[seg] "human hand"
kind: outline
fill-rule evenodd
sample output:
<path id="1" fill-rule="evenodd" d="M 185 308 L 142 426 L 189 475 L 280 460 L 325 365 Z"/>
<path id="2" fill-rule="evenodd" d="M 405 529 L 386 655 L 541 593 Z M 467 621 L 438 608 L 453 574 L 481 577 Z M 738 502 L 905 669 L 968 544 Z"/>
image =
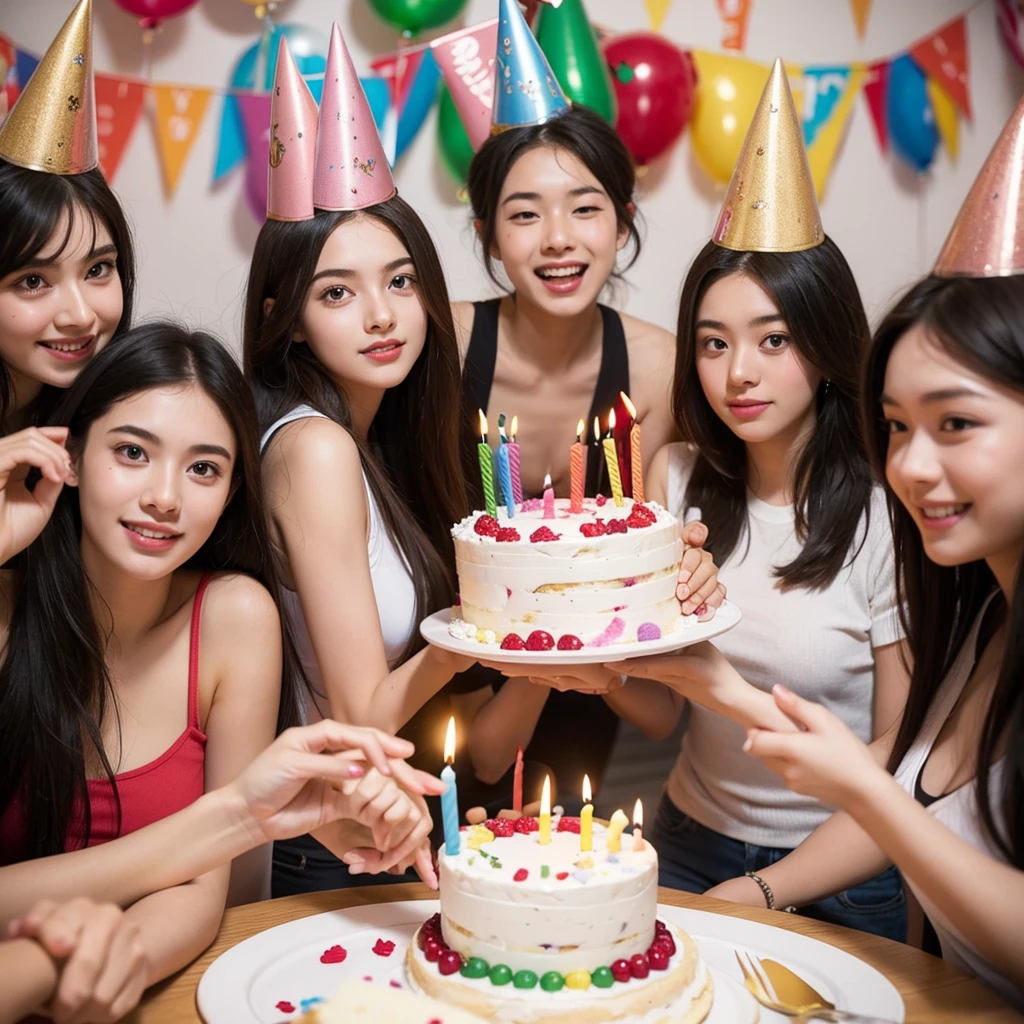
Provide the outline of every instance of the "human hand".
<path id="1" fill-rule="evenodd" d="M 718 581 L 718 569 L 711 554 L 703 549 L 708 537 L 708 529 L 703 522 L 696 520 L 685 525 L 682 532 L 684 552 L 680 568 L 675 597 L 681 602 L 681 610 L 684 615 L 696 614 L 701 622 L 713 618 L 716 609 L 720 607 L 726 596 L 726 587 Z"/>
<path id="2" fill-rule="evenodd" d="M 526 677 L 532 684 L 545 686 L 560 691 L 575 691 L 594 694 L 603 694 L 622 688 L 623 680 L 620 673 L 610 671 L 605 665 L 567 665 L 537 666 L 532 665 L 519 668 L 521 674 L 524 670 L 529 673 Z"/>
<path id="3" fill-rule="evenodd" d="M 431 831 L 432 822 L 423 797 L 418 794 L 408 792 L 398 785 L 394 779 L 383 776 L 373 768 L 360 779 L 343 782 L 342 789 L 351 801 L 349 817 L 368 828 L 373 839 L 373 845 L 378 851 L 392 853 L 395 862 L 410 854 Z"/>
<path id="4" fill-rule="evenodd" d="M 725 704 L 734 702 L 737 696 L 750 686 L 719 650 L 709 642 L 701 642 L 676 653 L 635 658 L 608 663 L 605 667 L 608 671 L 660 682 L 686 697 L 706 706 L 710 703 Z"/>
<path id="5" fill-rule="evenodd" d="M 540 801 L 535 801 L 524 806 L 522 812 L 506 809 L 500 810 L 496 818 L 501 819 L 516 820 L 522 816 L 538 817 L 540 809 Z M 489 817 L 485 808 L 479 806 L 470 808 L 465 813 L 465 820 L 471 825 L 484 823 Z"/>
<path id="6" fill-rule="evenodd" d="M 102 904 L 80 897 L 61 903 L 48 900 L 39 901 L 27 914 L 9 924 L 7 938 L 33 938 L 61 966 L 56 992 L 42 1009 L 59 1024 L 118 1021 L 136 1006 L 148 984 L 148 967 L 137 926 L 115 904 Z"/>

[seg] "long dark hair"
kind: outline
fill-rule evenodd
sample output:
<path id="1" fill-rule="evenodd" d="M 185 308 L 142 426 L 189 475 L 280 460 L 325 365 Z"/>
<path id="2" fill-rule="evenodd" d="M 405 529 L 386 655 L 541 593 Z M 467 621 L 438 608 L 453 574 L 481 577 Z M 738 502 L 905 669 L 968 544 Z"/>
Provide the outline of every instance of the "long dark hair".
<path id="1" fill-rule="evenodd" d="M 45 528 L 26 553 L 25 571 L 16 594 L 0 678 L 0 810 L 21 792 L 28 819 L 27 859 L 64 851 L 71 810 L 80 805 L 84 810 L 86 836 L 91 826 L 86 783 L 86 748 L 98 757 L 106 775 L 114 784 L 114 769 L 104 750 L 100 727 L 113 702 L 105 654 L 109 640 L 93 612 L 93 589 L 82 563 L 80 551 L 81 521 L 78 489 L 65 487 Z M 233 494 L 211 535 L 184 567 L 202 571 L 243 571 L 256 577 L 276 596 L 277 582 L 271 560 L 260 473 L 256 416 L 251 395 L 231 354 L 213 336 L 160 322 L 142 325 L 112 342 L 87 365 L 53 411 L 50 422 L 69 426 L 69 451 L 80 453 L 92 423 L 121 400 L 150 389 L 186 385 L 198 386 L 216 403 L 235 433 L 238 447 Z M 295 723 L 298 704 L 294 689 L 294 650 L 286 637 L 279 726 Z"/>
<path id="2" fill-rule="evenodd" d="M 961 365 L 1002 387 L 1024 394 L 1024 289 L 1019 278 L 951 279 L 925 278 L 899 301 L 876 330 L 866 365 L 862 402 L 871 453 L 877 474 L 884 480 L 889 438 L 879 404 L 889 357 L 898 340 L 914 325 L 920 325 L 938 346 Z M 912 516 L 887 486 L 888 507 L 894 534 L 897 592 L 913 664 L 909 695 L 890 760 L 890 770 L 895 771 L 919 733 L 941 684 L 962 649 L 987 599 L 999 589 L 994 576 L 983 559 L 957 566 L 941 566 L 929 559 Z M 976 777 L 980 813 L 989 836 L 1012 865 L 1024 870 L 1024 586 L 1018 582 L 1008 609 L 1006 644 L 999 676 L 986 713 L 978 747 Z M 991 766 L 1001 739 L 1005 739 L 1003 792 L 994 794 L 990 785 Z M 997 801 L 1005 814 L 1006 832 L 997 829 L 994 811 Z"/>
<path id="3" fill-rule="evenodd" d="M 501 287 L 491 254 L 497 227 L 498 201 L 507 175 L 517 160 L 528 151 L 544 147 L 566 150 L 580 160 L 596 178 L 607 193 L 615 211 L 619 228 L 627 230 L 632 247 L 631 255 L 613 276 L 618 276 L 633 265 L 639 256 L 641 245 L 637 214 L 633 208 L 636 174 L 630 154 L 616 131 L 597 114 L 585 107 L 576 106 L 542 124 L 507 130 L 489 138 L 474 156 L 468 174 L 467 189 L 474 216 L 480 222 L 477 234 L 481 245 L 485 269 L 493 282 Z"/>
<path id="4" fill-rule="evenodd" d="M 123 311 L 115 337 L 127 330 L 132 320 L 136 279 L 134 245 L 131 232 L 121 205 L 99 170 L 66 176 L 30 170 L 0 159 L 0 280 L 38 256 L 54 236 L 62 218 L 66 218 L 65 234 L 55 254 L 59 256 L 69 244 L 76 217 L 89 218 L 95 236 L 97 218 L 106 227 L 117 250 L 116 264 L 123 294 Z M 0 433 L 13 411 L 13 389 L 9 374 L 0 360 Z M 59 397 L 59 389 L 47 388 L 40 398 L 39 410 L 42 415 Z"/>
<path id="5" fill-rule="evenodd" d="M 260 231 L 252 259 L 245 306 L 243 353 L 246 378 L 254 394 L 263 431 L 292 408 L 305 403 L 349 430 L 359 450 L 362 467 L 389 534 L 404 555 L 415 587 L 417 614 L 421 619 L 451 602 L 454 596 L 454 556 L 450 530 L 467 512 L 465 481 L 459 457 L 465 419 L 461 397 L 458 349 L 443 272 L 434 244 L 419 216 L 398 196 L 359 212 L 319 212 L 311 220 L 285 223 L 268 220 Z M 323 246 L 336 227 L 355 216 L 370 216 L 387 226 L 407 249 L 415 266 L 418 293 L 427 314 L 427 335 L 423 351 L 402 383 L 386 391 L 365 443 L 352 431 L 350 410 L 345 397 L 307 345 L 292 343 Z M 402 656 L 403 661 L 423 645 L 418 633 L 411 637 Z M 269 315 L 263 313 L 266 298 L 275 300 Z"/>
<path id="6" fill-rule="evenodd" d="M 737 252 L 709 242 L 694 260 L 685 280 L 679 309 L 675 373 L 671 402 L 674 421 L 682 436 L 699 450 L 687 491 L 687 505 L 700 507 L 709 531 L 708 546 L 718 564 L 724 563 L 747 535 L 747 462 L 745 445 L 719 417 L 707 401 L 696 370 L 697 351 L 695 325 L 699 306 L 710 285 L 724 276 L 738 272 L 758 282 L 778 308 L 800 353 L 824 375 L 816 396 L 816 425 L 796 464 L 793 485 L 796 535 L 802 542 L 801 552 L 788 564 L 774 568 L 784 587 L 826 588 L 853 556 L 859 521 L 870 512 L 871 472 L 859 430 L 857 397 L 861 361 L 871 332 L 851 270 L 837 246 L 827 236 L 819 246 L 796 253 Z"/>

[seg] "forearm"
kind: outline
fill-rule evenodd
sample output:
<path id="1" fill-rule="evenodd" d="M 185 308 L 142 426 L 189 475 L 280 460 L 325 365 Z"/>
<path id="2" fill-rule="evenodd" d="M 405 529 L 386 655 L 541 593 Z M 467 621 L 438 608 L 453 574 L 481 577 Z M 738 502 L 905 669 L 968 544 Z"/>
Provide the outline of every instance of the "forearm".
<path id="1" fill-rule="evenodd" d="M 538 721 L 551 691 L 547 687 L 531 683 L 525 678 L 509 678 L 491 700 L 476 714 L 469 732 L 468 751 L 476 776 L 486 784 L 496 783 L 514 762 L 518 747 L 526 748 L 531 740 Z"/>
<path id="2" fill-rule="evenodd" d="M 22 938 L 0 943 L 0 977 L 4 978 L 4 991 L 0 1001 L 0 1024 L 13 1024 L 38 1009 L 51 998 L 56 988 L 59 977 L 57 968 L 53 960 L 34 939 Z"/>
<path id="3" fill-rule="evenodd" d="M 796 732 L 795 724 L 778 709 L 771 694 L 758 689 L 734 673 L 735 678 L 731 678 L 721 685 L 710 685 L 678 677 L 661 680 L 680 695 L 714 712 L 730 719 L 746 729 L 761 728 L 777 732 Z"/>
<path id="4" fill-rule="evenodd" d="M 658 741 L 668 738 L 678 723 L 686 699 L 665 685 L 650 680 L 629 678 L 622 688 L 603 694 L 604 700 L 615 713 L 641 731 L 649 740 Z"/>

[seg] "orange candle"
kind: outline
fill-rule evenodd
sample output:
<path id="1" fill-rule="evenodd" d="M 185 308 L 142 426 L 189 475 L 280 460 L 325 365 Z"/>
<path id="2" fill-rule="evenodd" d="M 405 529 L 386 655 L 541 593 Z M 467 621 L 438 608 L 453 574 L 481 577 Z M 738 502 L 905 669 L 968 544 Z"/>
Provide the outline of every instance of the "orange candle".
<path id="1" fill-rule="evenodd" d="M 571 446 L 570 455 L 571 485 L 570 500 L 570 511 L 574 513 L 581 513 L 584 494 L 585 480 L 586 449 L 583 439 L 585 428 L 584 420 L 580 419 L 577 426 L 577 441 Z"/>
<path id="2" fill-rule="evenodd" d="M 641 446 L 640 426 L 636 418 L 636 410 L 629 398 L 623 391 L 620 395 L 632 421 L 630 433 L 630 453 L 632 493 L 632 497 L 635 502 L 644 502 L 643 477 L 643 470 Z"/>

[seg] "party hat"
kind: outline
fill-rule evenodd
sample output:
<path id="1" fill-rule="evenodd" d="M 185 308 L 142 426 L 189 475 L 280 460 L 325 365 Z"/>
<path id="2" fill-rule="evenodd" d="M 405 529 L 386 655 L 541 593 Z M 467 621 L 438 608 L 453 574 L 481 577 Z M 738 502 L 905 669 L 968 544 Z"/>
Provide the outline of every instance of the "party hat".
<path id="1" fill-rule="evenodd" d="M 996 142 L 959 212 L 932 272 L 939 277 L 985 277 L 1008 276 L 1024 272 L 1024 98 L 1017 106 Z"/>
<path id="2" fill-rule="evenodd" d="M 83 173 L 98 166 L 98 157 L 91 42 L 92 0 L 80 0 L 38 65 L 0 130 L 0 158 L 25 168 L 64 175 Z"/>
<path id="3" fill-rule="evenodd" d="M 391 198 L 397 192 L 367 100 L 337 22 L 333 26 L 324 79 L 317 132 L 313 200 L 317 208 L 336 211 L 363 209 Z"/>
<path id="4" fill-rule="evenodd" d="M 458 30 L 433 40 L 430 44 L 433 55 L 448 88 L 473 150 L 477 151 L 490 135 L 494 95 L 494 56 L 497 44 L 498 20 L 493 19 L 487 22 Z"/>
<path id="5" fill-rule="evenodd" d="M 818 246 L 824 238 L 812 177 L 804 145 L 801 122 L 798 117 L 782 61 L 776 59 L 754 115 L 733 173 L 712 239 L 722 247 L 742 251 L 793 252 Z"/>
<path id="6" fill-rule="evenodd" d="M 317 104 L 300 73 L 282 33 L 279 45 L 271 105 L 271 133 L 269 157 L 267 215 L 270 220 L 297 221 L 314 217 L 313 188 L 318 112 Z"/>
<path id="7" fill-rule="evenodd" d="M 517 0 L 499 0 L 499 14 L 495 92 L 491 134 L 513 127 L 541 124 L 567 109 L 568 103 L 551 68 L 526 22 Z"/>

